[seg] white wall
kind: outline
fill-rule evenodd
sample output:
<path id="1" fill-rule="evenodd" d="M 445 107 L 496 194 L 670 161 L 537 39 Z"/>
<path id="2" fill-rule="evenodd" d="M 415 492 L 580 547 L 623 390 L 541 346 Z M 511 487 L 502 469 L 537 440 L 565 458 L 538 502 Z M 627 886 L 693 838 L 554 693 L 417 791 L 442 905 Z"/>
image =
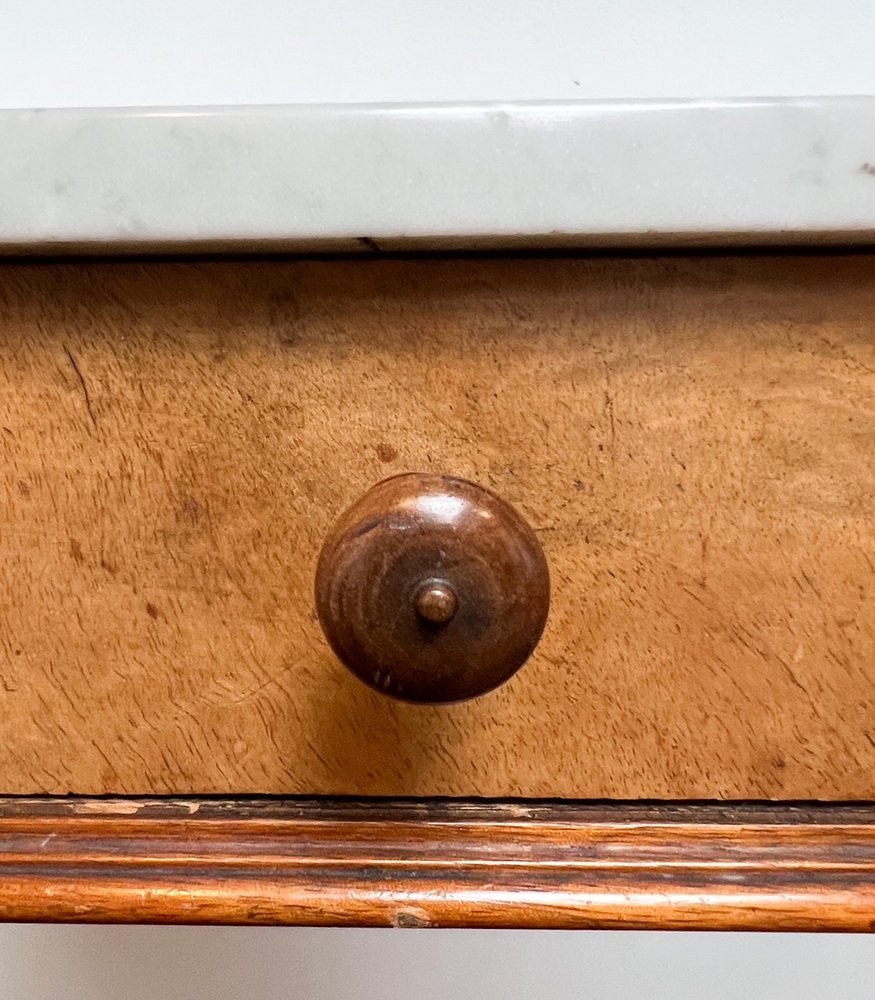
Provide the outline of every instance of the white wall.
<path id="1" fill-rule="evenodd" d="M 97 0 L 0 0 L 0 107 L 261 103 L 323 101 L 485 100 L 875 93 L 875 4 L 867 0 L 471 0 Z M 308 1000 L 466 1000 L 572 1000 L 654 1000 L 689 998 L 764 1000 L 872 1000 L 875 995 L 875 937 L 475 932 L 0 926 L 0 1000 L 261 1000 L 299 997 Z"/>
<path id="2" fill-rule="evenodd" d="M 0 0 L 0 107 L 364 101 L 740 96 L 875 93 L 875 4 L 870 0 L 469 0 L 73 0 Z"/>
<path id="3" fill-rule="evenodd" d="M 854 936 L 633 933 L 331 930 L 266 928 L 40 927 L 0 927 L 0 1000 L 467 1000 L 779 1000 L 871 1000 L 875 994 L 875 938 Z"/>

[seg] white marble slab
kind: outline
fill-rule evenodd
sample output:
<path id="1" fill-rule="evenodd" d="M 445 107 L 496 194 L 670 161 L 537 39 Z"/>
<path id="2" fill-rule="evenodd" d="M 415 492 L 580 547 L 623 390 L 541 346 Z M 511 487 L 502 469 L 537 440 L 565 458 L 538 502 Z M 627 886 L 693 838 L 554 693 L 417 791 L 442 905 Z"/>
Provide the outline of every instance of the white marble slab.
<path id="1" fill-rule="evenodd" d="M 875 235 L 875 97 L 754 100 L 382 105 L 308 105 L 246 108 L 0 111 L 0 248 L 6 252 L 128 249 L 285 247 L 372 250 L 411 246 L 532 245 L 650 245 L 654 243 L 868 241 Z"/>

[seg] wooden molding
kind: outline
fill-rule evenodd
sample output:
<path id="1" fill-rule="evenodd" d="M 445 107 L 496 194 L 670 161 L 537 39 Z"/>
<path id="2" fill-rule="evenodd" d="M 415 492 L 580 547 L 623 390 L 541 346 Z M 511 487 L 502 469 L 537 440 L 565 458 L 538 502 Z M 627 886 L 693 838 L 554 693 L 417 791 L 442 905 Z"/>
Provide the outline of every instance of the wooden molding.
<path id="1" fill-rule="evenodd" d="M 875 927 L 875 806 L 691 805 L 597 805 L 443 801 L 67 799 L 0 799 L 0 916 L 2 920 L 392 926 L 872 931 Z"/>

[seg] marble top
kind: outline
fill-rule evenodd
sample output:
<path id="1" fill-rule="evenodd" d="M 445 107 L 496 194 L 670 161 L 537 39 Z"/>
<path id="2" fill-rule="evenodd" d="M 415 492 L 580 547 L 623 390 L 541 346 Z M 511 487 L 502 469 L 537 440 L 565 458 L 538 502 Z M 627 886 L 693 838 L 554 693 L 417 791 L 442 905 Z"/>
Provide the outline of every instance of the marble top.
<path id="1" fill-rule="evenodd" d="M 0 252 L 93 252 L 165 249 L 318 249 L 368 252 L 421 247 L 532 246 L 625 246 L 870 241 L 875 233 L 875 97 L 773 99 L 339 105 L 0 111 Z"/>

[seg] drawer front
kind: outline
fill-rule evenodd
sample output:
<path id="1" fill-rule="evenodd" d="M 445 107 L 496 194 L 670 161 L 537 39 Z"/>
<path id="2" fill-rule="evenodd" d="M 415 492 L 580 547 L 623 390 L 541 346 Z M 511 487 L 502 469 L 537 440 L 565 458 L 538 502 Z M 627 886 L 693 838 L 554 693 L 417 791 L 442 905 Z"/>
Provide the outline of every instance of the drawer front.
<path id="1" fill-rule="evenodd" d="M 8 264 L 0 266 L 0 545 L 0 793 L 277 793 L 655 798 L 874 798 L 875 772 L 875 256 L 723 258 Z M 544 547 L 552 578 L 552 605 L 544 636 L 527 665 L 499 689 L 463 704 L 430 707 L 399 703 L 369 689 L 338 663 L 324 639 L 314 611 L 313 578 L 320 545 L 340 511 L 385 476 L 408 470 L 457 474 L 491 488 L 525 515 Z"/>

